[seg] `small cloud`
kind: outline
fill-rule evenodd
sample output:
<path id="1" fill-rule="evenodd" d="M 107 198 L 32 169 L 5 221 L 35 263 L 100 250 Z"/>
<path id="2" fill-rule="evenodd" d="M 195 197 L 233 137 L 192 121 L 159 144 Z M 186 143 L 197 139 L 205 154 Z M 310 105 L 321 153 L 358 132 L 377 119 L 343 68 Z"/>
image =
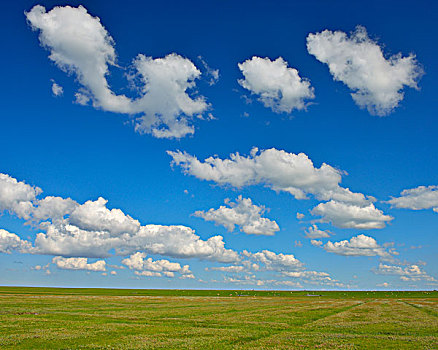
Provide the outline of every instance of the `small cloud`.
<path id="1" fill-rule="evenodd" d="M 219 78 L 219 69 L 212 69 L 206 62 L 202 57 L 203 56 L 198 56 L 199 61 L 201 62 L 206 72 L 206 77 L 210 78 L 208 82 L 210 86 L 214 85 L 218 82 Z"/>
<path id="2" fill-rule="evenodd" d="M 301 241 L 297 240 L 295 240 L 294 245 L 296 247 L 302 247 L 303 245 Z"/>
<path id="3" fill-rule="evenodd" d="M 378 284 L 375 286 L 382 287 L 389 287 L 389 283 L 385 282 L 383 283 Z"/>
<path id="4" fill-rule="evenodd" d="M 297 212 L 296 217 L 299 221 L 300 220 L 304 218 L 306 216 L 304 214 Z"/>
<path id="5" fill-rule="evenodd" d="M 320 246 L 324 243 L 322 241 L 313 239 L 312 238 L 311 243 L 312 245 L 316 246 Z"/>
<path id="6" fill-rule="evenodd" d="M 52 79 L 51 78 L 52 85 L 51 89 L 54 96 L 58 97 L 63 95 L 63 87 L 59 85 Z"/>

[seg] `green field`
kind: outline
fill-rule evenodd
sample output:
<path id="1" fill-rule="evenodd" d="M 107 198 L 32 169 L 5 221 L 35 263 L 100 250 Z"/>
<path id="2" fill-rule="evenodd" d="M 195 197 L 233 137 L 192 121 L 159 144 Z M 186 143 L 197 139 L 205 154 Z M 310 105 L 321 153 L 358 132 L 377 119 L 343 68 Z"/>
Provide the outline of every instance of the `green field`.
<path id="1" fill-rule="evenodd" d="M 0 287 L 0 349 L 303 349 L 438 349 L 438 292 L 313 292 L 173 290 L 85 289 Z"/>

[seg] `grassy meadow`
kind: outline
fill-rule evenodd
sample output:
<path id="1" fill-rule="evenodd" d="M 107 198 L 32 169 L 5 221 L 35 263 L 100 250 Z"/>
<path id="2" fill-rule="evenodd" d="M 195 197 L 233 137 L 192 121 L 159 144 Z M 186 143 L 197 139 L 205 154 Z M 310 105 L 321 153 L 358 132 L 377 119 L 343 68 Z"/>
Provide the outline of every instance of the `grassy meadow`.
<path id="1" fill-rule="evenodd" d="M 317 292 L 178 290 L 151 290 L 0 287 L 0 349 L 307 349 L 438 349 L 438 292 Z"/>

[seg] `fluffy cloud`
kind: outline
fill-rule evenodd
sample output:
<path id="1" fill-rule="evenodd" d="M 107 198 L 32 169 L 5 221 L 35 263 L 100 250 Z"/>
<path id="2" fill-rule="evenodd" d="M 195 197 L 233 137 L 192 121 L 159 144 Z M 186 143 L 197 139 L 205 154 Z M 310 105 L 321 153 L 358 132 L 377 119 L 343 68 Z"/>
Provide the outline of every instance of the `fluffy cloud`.
<path id="1" fill-rule="evenodd" d="M 311 243 L 313 246 L 322 246 L 323 244 L 323 242 L 319 240 L 313 239 L 312 238 Z"/>
<path id="2" fill-rule="evenodd" d="M 59 256 L 57 256 L 52 259 L 52 263 L 54 263 L 57 267 L 61 269 L 72 270 L 76 270 L 99 271 L 106 271 L 106 262 L 103 260 L 99 260 L 93 263 L 88 263 L 87 258 L 66 258 Z"/>
<path id="3" fill-rule="evenodd" d="M 311 210 L 312 215 L 318 216 L 322 217 L 321 222 L 330 222 L 335 226 L 341 228 L 370 229 L 380 229 L 385 227 L 387 222 L 391 221 L 393 219 L 390 215 L 385 215 L 382 211 L 376 208 L 372 202 L 367 205 L 356 205 L 332 200 L 328 202 L 319 204 Z"/>
<path id="4" fill-rule="evenodd" d="M 225 203 L 229 206 L 221 206 L 217 209 L 210 208 L 207 212 L 201 211 L 194 212 L 194 215 L 202 218 L 207 221 L 214 221 L 216 224 L 225 226 L 230 232 L 234 231 L 235 225 L 239 226 L 241 231 L 247 234 L 268 235 L 274 235 L 279 229 L 278 225 L 276 222 L 262 216 L 266 210 L 264 206 L 258 206 L 252 203 L 251 198 L 243 198 L 239 196 L 235 203 L 225 199 Z"/>
<path id="5" fill-rule="evenodd" d="M 434 277 L 430 276 L 419 266 L 414 264 L 404 267 L 392 265 L 387 265 L 380 263 L 378 269 L 373 271 L 377 274 L 388 275 L 395 275 L 400 276 L 401 281 L 419 281 L 423 280 L 427 281 L 436 282 L 436 280 Z"/>
<path id="6" fill-rule="evenodd" d="M 13 251 L 18 251 L 22 253 L 30 252 L 31 248 L 31 243 L 27 241 L 23 240 L 17 235 L 9 232 L 3 229 L 0 229 L 0 253 L 5 253 L 9 254 Z"/>
<path id="7" fill-rule="evenodd" d="M 400 197 L 395 197 L 388 201 L 391 205 L 397 208 L 404 208 L 411 209 L 415 210 L 428 209 L 432 208 L 435 212 L 438 212 L 438 186 L 420 186 L 416 188 L 403 190 Z"/>
<path id="8" fill-rule="evenodd" d="M 78 257 L 101 258 L 110 256 L 112 250 L 121 255 L 127 255 L 139 251 L 182 258 L 195 258 L 228 263 L 236 262 L 240 260 L 237 252 L 226 248 L 222 236 L 214 236 L 203 241 L 190 227 L 175 225 L 143 225 L 119 209 L 107 209 L 107 200 L 100 198 L 95 201 L 88 201 L 81 205 L 73 200 L 50 196 L 39 200 L 35 197 L 42 192 L 39 188 L 30 186 L 5 174 L 0 174 L 0 209 L 9 211 L 32 222 L 40 222 L 39 227 L 46 232 L 37 233 L 33 248 L 28 247 L 32 253 L 54 255 L 68 257 Z M 4 243 L 4 252 L 13 249 L 21 249 L 19 245 L 11 245 L 20 238 L 5 234 L 1 237 L 8 243 Z M 22 243 L 24 248 L 29 243 Z"/>
<path id="9" fill-rule="evenodd" d="M 150 133 L 156 137 L 161 138 L 180 138 L 194 133 L 194 126 L 189 124 L 191 117 L 198 116 L 208 109 L 208 105 L 203 97 L 192 98 L 187 94 L 187 90 L 195 87 L 195 79 L 199 78 L 201 73 L 191 61 L 176 54 L 170 54 L 163 58 L 152 59 L 143 55 L 138 55 L 134 62 L 134 66 L 137 70 L 140 77 L 144 84 L 142 90 L 143 96 L 132 103 L 136 110 L 145 114 L 137 119 L 136 130 L 142 133 Z"/>
<path id="10" fill-rule="evenodd" d="M 238 66 L 245 78 L 238 81 L 241 86 L 248 90 L 253 94 L 259 95 L 259 100 L 267 107 L 278 113 L 285 112 L 289 113 L 294 109 L 301 110 L 306 108 L 305 100 L 314 98 L 314 90 L 310 85 L 309 81 L 300 77 L 297 70 L 293 68 L 288 68 L 288 64 L 284 59 L 280 57 L 273 61 L 268 58 L 261 58 L 255 56 L 242 63 L 239 63 Z"/>
<path id="11" fill-rule="evenodd" d="M 278 254 L 268 250 L 262 250 L 264 251 L 254 253 L 243 250 L 242 255 L 252 261 L 263 264 L 266 270 L 279 271 L 293 271 L 297 270 L 302 269 L 303 263 L 297 259 L 291 254 L 286 254 L 280 253 Z"/>
<path id="12" fill-rule="evenodd" d="M 144 251 L 148 253 L 181 258 L 196 258 L 224 262 L 234 262 L 239 260 L 237 253 L 232 250 L 224 248 L 223 236 L 213 236 L 206 240 L 202 240 L 191 228 L 184 226 L 142 225 L 136 233 L 127 232 L 115 234 L 103 226 L 98 230 L 86 230 L 71 224 L 66 220 L 45 226 L 46 233 L 39 233 L 35 240 L 35 253 L 54 255 L 90 257 L 109 257 L 112 249 L 119 255 L 127 255 L 137 251 Z"/>
<path id="13" fill-rule="evenodd" d="M 131 78 L 132 83 L 140 81 L 142 86 L 135 86 L 140 95 L 137 99 L 131 99 L 123 95 L 116 95 L 108 85 L 109 66 L 117 66 L 113 40 L 98 18 L 90 15 L 84 7 L 55 7 L 49 12 L 42 6 L 36 5 L 25 16 L 33 29 L 40 31 L 39 38 L 41 45 L 50 51 L 50 59 L 62 70 L 75 74 L 82 87 L 76 95 L 77 104 L 86 104 L 91 100 L 94 107 L 113 112 L 132 115 L 140 114 L 135 127 L 138 132 L 149 133 L 160 138 L 179 138 L 195 132 L 189 120 L 207 110 L 208 106 L 203 97 L 192 98 L 187 91 L 195 87 L 195 79 L 199 78 L 200 72 L 191 61 L 176 54 L 171 54 L 163 58 L 153 59 L 140 54 L 133 62 L 133 67 L 136 71 Z"/>
<path id="14" fill-rule="evenodd" d="M 37 221 L 46 220 L 58 220 L 62 219 L 66 215 L 71 214 L 79 204 L 70 198 L 65 199 L 61 197 L 48 196 L 36 202 L 31 214 L 33 220 Z"/>
<path id="15" fill-rule="evenodd" d="M 332 278 L 329 274 L 325 272 L 311 271 L 286 271 L 282 272 L 283 276 L 296 279 L 300 279 L 303 282 L 313 284 L 319 284 L 335 286 L 339 286 L 342 284 L 337 280 Z"/>
<path id="16" fill-rule="evenodd" d="M 30 214 L 33 208 L 32 201 L 36 200 L 36 196 L 42 192 L 40 188 L 31 186 L 23 182 L 20 182 L 8 175 L 0 173 L 0 213 L 6 210 L 13 214 L 14 214 L 21 218 L 28 219 L 30 218 Z"/>
<path id="17" fill-rule="evenodd" d="M 352 96 L 357 105 L 368 110 L 372 114 L 383 116 L 392 112 L 398 105 L 404 96 L 403 90 L 404 86 L 417 88 L 417 82 L 423 73 L 413 54 L 403 58 L 400 53 L 386 59 L 381 48 L 376 42 L 369 38 L 365 27 L 358 26 L 350 36 L 343 32 L 326 30 L 315 34 L 309 34 L 307 38 L 307 48 L 309 53 L 313 55 L 321 62 L 327 64 L 334 80 L 342 81 L 353 91 Z"/>
<path id="18" fill-rule="evenodd" d="M 351 238 L 350 241 L 346 240 L 341 241 L 332 243 L 331 240 L 324 245 L 324 249 L 328 252 L 346 256 L 379 256 L 384 259 L 391 259 L 392 254 L 396 254 L 396 252 L 392 250 L 387 250 L 383 247 L 378 244 L 374 238 L 361 234 Z"/>
<path id="19" fill-rule="evenodd" d="M 273 148 L 260 151 L 256 148 L 252 148 L 250 156 L 245 157 L 237 153 L 231 154 L 229 159 L 221 159 L 217 157 L 209 157 L 203 162 L 185 152 L 176 152 L 170 151 L 166 152 L 173 158 L 172 164 L 180 166 L 186 174 L 190 174 L 202 180 L 213 181 L 221 185 L 230 185 L 237 188 L 251 185 L 262 184 L 276 191 L 286 191 L 298 199 L 306 199 L 308 194 L 313 194 L 317 199 L 324 200 L 334 199 L 348 203 L 366 204 L 373 198 L 366 198 L 363 194 L 351 192 L 348 188 L 338 186 L 342 179 L 342 172 L 325 163 L 319 168 L 314 167 L 312 160 L 304 153 L 294 154 Z"/>
<path id="20" fill-rule="evenodd" d="M 393 219 L 374 206 L 375 198 L 351 191 L 340 186 L 343 172 L 327 164 L 323 163 L 319 168 L 315 167 L 311 159 L 304 153 L 295 154 L 272 148 L 260 151 L 253 147 L 249 156 L 243 156 L 238 153 L 231 154 L 229 159 L 222 159 L 218 157 L 210 157 L 202 161 L 184 152 L 167 151 L 172 158 L 171 164 L 180 166 L 186 174 L 192 175 L 202 180 L 212 181 L 221 185 L 230 185 L 237 188 L 258 184 L 262 184 L 276 191 L 282 191 L 290 193 L 297 199 L 306 199 L 310 193 L 318 200 L 325 200 L 329 202 L 321 203 L 312 210 L 312 215 L 321 216 L 320 222 L 330 222 L 335 226 L 342 228 L 371 229 L 385 227 L 386 223 Z"/>
<path id="21" fill-rule="evenodd" d="M 140 224 L 139 221 L 134 219 L 128 215 L 124 214 L 120 209 L 113 209 L 109 210 L 106 206 L 107 202 L 108 201 L 101 197 L 94 201 L 90 200 L 81 205 L 76 207 L 70 215 L 69 222 L 80 229 L 90 231 L 103 231 L 108 232 L 112 237 L 124 233 L 134 234 L 138 232 L 140 228 Z"/>
<path id="22" fill-rule="evenodd" d="M 126 259 L 122 260 L 122 263 L 131 269 L 138 271 L 140 275 L 145 276 L 160 276 L 163 274 L 168 277 L 174 277 L 174 272 L 178 273 L 182 275 L 192 275 L 188 265 L 182 266 L 178 263 L 171 262 L 167 260 L 158 260 L 154 261 L 151 257 L 146 259 L 146 253 L 136 252 Z"/>
<path id="23" fill-rule="evenodd" d="M 306 229 L 306 237 L 311 239 L 322 238 L 326 238 L 330 237 L 331 232 L 329 231 L 325 231 L 321 230 L 317 227 L 318 226 L 314 224 Z"/>

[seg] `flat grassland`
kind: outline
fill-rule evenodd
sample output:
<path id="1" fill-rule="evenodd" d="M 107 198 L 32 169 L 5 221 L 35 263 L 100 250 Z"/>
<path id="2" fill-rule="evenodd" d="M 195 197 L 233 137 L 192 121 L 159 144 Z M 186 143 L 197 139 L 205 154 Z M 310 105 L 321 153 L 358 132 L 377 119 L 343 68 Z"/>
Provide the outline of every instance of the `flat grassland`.
<path id="1" fill-rule="evenodd" d="M 180 290 L 139 290 L 0 287 L 0 349 L 304 349 L 438 349 L 438 292 L 308 292 Z"/>

